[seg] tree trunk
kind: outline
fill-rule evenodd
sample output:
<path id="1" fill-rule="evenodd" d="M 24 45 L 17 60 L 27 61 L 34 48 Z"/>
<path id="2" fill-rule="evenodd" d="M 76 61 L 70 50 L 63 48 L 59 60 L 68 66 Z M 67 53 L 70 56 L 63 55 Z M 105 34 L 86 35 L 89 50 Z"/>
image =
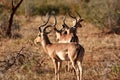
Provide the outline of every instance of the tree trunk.
<path id="1" fill-rule="evenodd" d="M 12 1 L 12 10 L 9 20 L 8 25 L 6 29 L 6 35 L 7 37 L 11 37 L 12 35 L 11 31 L 11 27 L 13 22 L 13 18 L 15 13 L 19 7 L 23 0 L 20 0 L 16 6 L 14 6 L 13 1 L 13 0 Z"/>

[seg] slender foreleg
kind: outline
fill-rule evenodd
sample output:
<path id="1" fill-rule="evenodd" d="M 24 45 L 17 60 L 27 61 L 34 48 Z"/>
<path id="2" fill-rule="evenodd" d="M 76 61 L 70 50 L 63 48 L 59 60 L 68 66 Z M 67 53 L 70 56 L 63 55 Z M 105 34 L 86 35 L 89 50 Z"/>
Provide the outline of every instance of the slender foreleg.
<path id="1" fill-rule="evenodd" d="M 62 64 L 61 60 L 59 63 L 58 61 L 58 80 L 60 80 L 60 69 L 62 65 Z"/>
<path id="2" fill-rule="evenodd" d="M 53 62 L 55 70 L 55 80 L 57 80 L 58 70 L 58 64 L 57 60 L 53 59 Z M 59 80 L 59 79 L 58 78 L 58 80 Z"/>

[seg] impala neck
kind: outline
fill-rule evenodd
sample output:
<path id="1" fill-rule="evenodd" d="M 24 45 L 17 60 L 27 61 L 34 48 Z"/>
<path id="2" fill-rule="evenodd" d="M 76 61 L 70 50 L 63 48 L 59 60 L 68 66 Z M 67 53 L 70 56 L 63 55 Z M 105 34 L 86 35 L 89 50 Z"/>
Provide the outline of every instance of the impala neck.
<path id="1" fill-rule="evenodd" d="M 47 50 L 46 46 L 50 44 L 51 44 L 51 43 L 47 35 L 45 34 L 43 34 L 43 39 L 41 43 L 43 48 L 47 54 Z"/>
<path id="2" fill-rule="evenodd" d="M 70 30 L 70 33 L 76 34 L 77 32 L 77 28 L 76 27 L 72 27 Z"/>

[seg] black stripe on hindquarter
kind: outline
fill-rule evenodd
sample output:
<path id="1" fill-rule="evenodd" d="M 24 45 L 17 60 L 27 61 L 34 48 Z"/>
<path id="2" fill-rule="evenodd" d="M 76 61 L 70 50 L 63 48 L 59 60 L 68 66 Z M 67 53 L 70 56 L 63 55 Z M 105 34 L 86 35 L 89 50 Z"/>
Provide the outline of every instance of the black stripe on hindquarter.
<path id="1" fill-rule="evenodd" d="M 77 50 L 76 48 L 77 52 L 76 51 L 77 55 L 77 56 L 75 61 L 76 63 L 76 60 L 81 60 L 81 62 L 84 55 L 85 51 L 83 47 L 79 44 L 77 44 L 78 46 Z"/>

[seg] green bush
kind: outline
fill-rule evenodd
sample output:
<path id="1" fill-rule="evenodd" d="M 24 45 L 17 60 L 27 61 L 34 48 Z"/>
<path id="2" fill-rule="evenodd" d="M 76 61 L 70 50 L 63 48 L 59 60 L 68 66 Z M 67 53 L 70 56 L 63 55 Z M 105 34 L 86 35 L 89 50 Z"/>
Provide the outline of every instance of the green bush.
<path id="1" fill-rule="evenodd" d="M 31 14 L 36 15 L 46 15 L 46 13 L 53 14 L 53 11 L 56 12 L 54 14 L 58 15 L 59 14 L 64 14 L 67 9 L 69 9 L 69 7 L 65 5 L 62 4 L 58 5 L 45 4 L 41 4 L 43 5 L 39 5 L 38 7 L 33 7 L 32 10 L 33 13 Z"/>
<path id="2" fill-rule="evenodd" d="M 118 0 L 113 0 L 115 1 L 111 0 L 101 0 L 99 1 L 94 0 L 87 2 L 83 2 L 80 6 L 81 10 L 82 8 L 81 12 L 85 13 L 82 15 L 89 21 L 93 23 L 100 29 L 104 31 L 107 31 L 105 30 L 110 31 L 115 33 L 119 33 L 118 32 L 120 33 L 120 21 L 119 22 L 120 18 L 120 4 L 119 6 L 120 1 Z"/>
<path id="3" fill-rule="evenodd" d="M 104 31 L 105 29 L 110 30 L 113 32 L 117 33 L 120 32 L 120 7 L 119 3 L 120 5 L 120 0 L 74 0 L 76 1 L 72 0 L 61 0 L 63 1 L 57 0 L 58 1 L 54 0 L 34 0 L 34 1 L 32 0 L 27 1 L 29 2 L 28 8 L 28 13 L 30 13 L 30 17 L 32 15 L 46 15 L 46 13 L 48 13 L 52 14 L 54 11 L 54 14 L 58 15 L 62 15 L 65 14 L 66 10 L 70 9 L 74 16 L 76 10 L 77 11 L 78 11 L 82 17 L 83 19 L 84 17 L 85 21 L 88 21 L 95 24 L 98 28 Z M 26 15 L 25 12 L 25 6 L 26 4 L 25 3 L 21 5 L 17 12 L 17 14 Z M 0 9 L 0 14 L 1 12 L 2 14 L 2 10 Z M 0 8 L 1 8 L 2 7 L 0 4 Z"/>

